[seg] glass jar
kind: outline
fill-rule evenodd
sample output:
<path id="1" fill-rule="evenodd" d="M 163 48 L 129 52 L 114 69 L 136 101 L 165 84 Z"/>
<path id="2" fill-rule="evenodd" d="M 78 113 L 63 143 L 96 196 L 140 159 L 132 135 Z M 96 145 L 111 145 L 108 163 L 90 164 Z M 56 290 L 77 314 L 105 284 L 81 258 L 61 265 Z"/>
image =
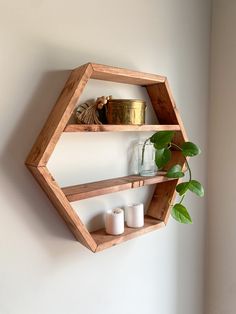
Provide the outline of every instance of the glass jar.
<path id="1" fill-rule="evenodd" d="M 144 142 L 142 142 L 138 144 L 138 171 L 139 175 L 144 176 L 153 176 L 157 174 L 157 167 L 155 161 L 155 149 L 152 143 L 151 142 L 147 142 L 144 147 Z"/>

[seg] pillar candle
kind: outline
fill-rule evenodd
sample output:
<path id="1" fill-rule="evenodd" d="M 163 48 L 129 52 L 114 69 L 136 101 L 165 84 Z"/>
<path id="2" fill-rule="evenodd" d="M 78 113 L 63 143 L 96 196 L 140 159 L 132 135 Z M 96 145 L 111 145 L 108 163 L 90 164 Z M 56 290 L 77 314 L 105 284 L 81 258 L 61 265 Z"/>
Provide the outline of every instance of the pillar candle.
<path id="1" fill-rule="evenodd" d="M 138 204 L 130 205 L 126 206 L 126 222 L 128 227 L 134 228 L 138 228 L 143 227 L 144 223 L 144 205 L 142 203 Z"/>
<path id="2" fill-rule="evenodd" d="M 117 208 L 107 212 L 105 214 L 105 228 L 107 233 L 113 235 L 118 235 L 123 233 L 124 231 L 124 212 L 122 209 L 118 208 Z"/>

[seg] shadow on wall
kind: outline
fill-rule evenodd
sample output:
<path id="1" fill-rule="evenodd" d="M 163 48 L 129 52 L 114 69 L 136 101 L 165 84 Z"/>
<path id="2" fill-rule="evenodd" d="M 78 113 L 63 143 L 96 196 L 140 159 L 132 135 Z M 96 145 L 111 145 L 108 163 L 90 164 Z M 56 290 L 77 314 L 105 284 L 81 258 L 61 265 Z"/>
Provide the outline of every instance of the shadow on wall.
<path id="1" fill-rule="evenodd" d="M 44 74 L 35 91 L 27 105 L 22 117 L 18 120 L 0 159 L 3 166 L 3 173 L 11 188 L 9 192 L 9 200 L 13 197 L 13 193 L 17 193 L 14 197 L 24 204 L 16 208 L 21 219 L 27 224 L 27 228 L 31 228 L 31 234 L 41 239 L 45 236 L 58 237 L 71 240 L 73 237 L 49 201 L 44 193 L 40 192 L 40 188 L 29 172 L 24 164 L 26 158 L 32 146 L 46 119 L 69 75 L 69 71 L 53 71 Z M 43 237 L 42 236 L 43 229 Z"/>

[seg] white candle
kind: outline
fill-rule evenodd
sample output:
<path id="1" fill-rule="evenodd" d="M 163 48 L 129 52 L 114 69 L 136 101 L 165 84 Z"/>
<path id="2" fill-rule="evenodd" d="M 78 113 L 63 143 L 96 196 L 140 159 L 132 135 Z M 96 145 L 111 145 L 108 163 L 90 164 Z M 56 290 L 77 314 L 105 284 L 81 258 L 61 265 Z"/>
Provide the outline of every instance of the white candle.
<path id="1" fill-rule="evenodd" d="M 144 223 L 144 205 L 142 203 L 138 204 L 130 205 L 126 206 L 126 222 L 128 227 L 134 228 L 138 228 L 143 227 Z"/>
<path id="2" fill-rule="evenodd" d="M 123 233 L 124 231 L 124 212 L 122 209 L 118 208 L 117 208 L 107 212 L 105 214 L 105 228 L 107 233 L 113 235 L 118 235 Z"/>

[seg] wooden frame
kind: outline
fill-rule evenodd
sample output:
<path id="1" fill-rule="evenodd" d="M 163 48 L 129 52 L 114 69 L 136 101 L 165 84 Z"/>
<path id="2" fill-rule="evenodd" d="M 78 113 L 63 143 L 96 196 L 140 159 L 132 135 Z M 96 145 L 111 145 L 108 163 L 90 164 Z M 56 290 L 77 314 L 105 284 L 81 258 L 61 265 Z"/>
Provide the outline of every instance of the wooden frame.
<path id="1" fill-rule="evenodd" d="M 166 225 L 170 214 L 170 205 L 175 196 L 175 190 L 178 180 L 169 179 L 164 176 L 164 173 L 160 173 L 156 176 L 152 177 L 131 176 L 106 180 L 69 187 L 61 188 L 57 183 L 46 167 L 48 161 L 60 137 L 63 132 L 95 132 L 148 131 L 173 130 L 177 131 L 175 137 L 175 142 L 180 144 L 187 140 L 186 133 L 171 93 L 166 77 L 157 75 L 92 63 L 88 63 L 73 70 L 35 143 L 31 151 L 26 160 L 26 165 L 47 195 L 78 241 L 95 253 L 104 249 L 151 231 L 158 229 Z M 68 124 L 69 120 L 82 93 L 85 86 L 90 78 L 127 84 L 139 85 L 146 88 L 155 112 L 161 125 L 144 125 L 140 126 L 116 125 L 82 125 Z M 157 184 L 151 202 L 146 214 L 144 227 L 139 229 L 125 228 L 124 234 L 117 236 L 107 235 L 103 229 L 90 233 L 77 214 L 74 210 L 70 203 L 74 201 L 105 194 L 132 188 L 138 188 L 147 184 Z M 179 157 L 178 152 L 173 152 L 173 158 L 172 163 L 177 161 L 183 166 L 185 161 Z"/>

